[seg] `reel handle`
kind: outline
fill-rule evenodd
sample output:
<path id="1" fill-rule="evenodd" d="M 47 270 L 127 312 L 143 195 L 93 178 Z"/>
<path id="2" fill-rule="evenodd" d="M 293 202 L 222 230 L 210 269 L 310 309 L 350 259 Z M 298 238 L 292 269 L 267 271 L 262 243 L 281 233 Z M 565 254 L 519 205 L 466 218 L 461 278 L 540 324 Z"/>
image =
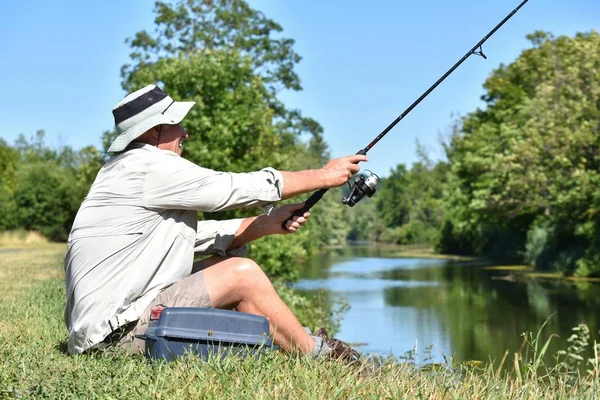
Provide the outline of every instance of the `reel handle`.
<path id="1" fill-rule="evenodd" d="M 320 189 L 314 192 L 306 201 L 304 207 L 293 212 L 290 217 L 282 222 L 281 226 L 284 231 L 288 229 L 286 226 L 287 222 L 293 220 L 293 218 L 297 216 L 302 216 L 306 212 L 310 210 L 323 196 L 329 189 L 325 187 L 324 189 Z M 359 155 L 365 155 L 368 149 L 364 148 L 366 149 L 362 149 L 355 154 Z"/>

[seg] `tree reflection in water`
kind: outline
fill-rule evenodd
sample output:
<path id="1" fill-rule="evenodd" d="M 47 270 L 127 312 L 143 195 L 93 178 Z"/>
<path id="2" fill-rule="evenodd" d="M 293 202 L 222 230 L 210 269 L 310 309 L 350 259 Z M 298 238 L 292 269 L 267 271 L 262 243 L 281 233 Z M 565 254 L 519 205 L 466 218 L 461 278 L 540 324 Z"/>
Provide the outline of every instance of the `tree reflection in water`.
<path id="1" fill-rule="evenodd" d="M 523 332 L 537 332 L 545 321 L 552 315 L 541 336 L 543 343 L 552 333 L 560 336 L 554 339 L 547 354 L 552 357 L 560 349 L 567 349 L 571 328 L 584 321 L 592 331 L 592 340 L 598 337 L 600 309 L 600 285 L 593 284 L 577 285 L 558 281 L 544 281 L 508 276 L 506 272 L 485 270 L 482 264 L 441 262 L 437 260 L 385 258 L 384 252 L 367 248 L 341 251 L 332 251 L 314 258 L 305 271 L 298 288 L 310 291 L 321 289 L 344 296 L 353 308 L 344 316 L 339 337 L 345 340 L 367 342 L 365 350 L 369 352 L 393 352 L 396 356 L 412 350 L 417 340 L 421 353 L 425 347 L 434 344 L 448 357 L 453 355 L 459 360 L 500 360 L 506 350 L 517 352 L 521 344 Z M 441 354 L 433 354 L 436 360 L 441 361 Z"/>

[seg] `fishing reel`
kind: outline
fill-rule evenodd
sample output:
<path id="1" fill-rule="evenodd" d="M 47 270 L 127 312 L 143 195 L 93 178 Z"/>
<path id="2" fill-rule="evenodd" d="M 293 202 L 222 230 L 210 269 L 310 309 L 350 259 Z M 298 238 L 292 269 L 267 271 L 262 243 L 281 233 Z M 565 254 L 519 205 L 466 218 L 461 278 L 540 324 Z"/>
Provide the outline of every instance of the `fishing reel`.
<path id="1" fill-rule="evenodd" d="M 376 174 L 369 170 L 365 170 L 364 172 L 354 178 L 351 185 L 350 181 L 347 182 L 350 188 L 348 196 L 342 198 L 342 203 L 352 207 L 362 199 L 366 195 L 370 198 L 375 193 L 377 184 L 381 181 Z M 365 174 L 367 172 L 370 174 Z"/>

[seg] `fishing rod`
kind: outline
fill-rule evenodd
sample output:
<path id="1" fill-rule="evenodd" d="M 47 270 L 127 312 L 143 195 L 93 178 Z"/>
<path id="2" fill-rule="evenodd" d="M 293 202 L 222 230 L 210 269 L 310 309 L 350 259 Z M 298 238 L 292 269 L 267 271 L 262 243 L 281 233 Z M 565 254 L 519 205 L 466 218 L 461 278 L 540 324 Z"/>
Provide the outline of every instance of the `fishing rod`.
<path id="1" fill-rule="evenodd" d="M 485 59 L 487 58 L 483 51 L 482 46 L 488 39 L 530 0 L 524 0 L 472 48 L 440 78 L 430 87 L 401 114 L 391 123 L 372 141 L 367 146 L 356 153 L 358 155 L 364 155 L 391 130 L 407 115 L 443 81 L 461 65 L 464 61 L 472 55 L 480 56 Z M 343 198 L 342 202 L 352 207 L 366 195 L 370 197 L 375 193 L 376 187 L 379 181 L 379 177 L 376 174 L 372 173 L 367 176 L 361 174 L 355 177 L 351 186 L 349 182 L 350 187 L 350 191 L 349 195 Z M 317 203 L 329 189 L 326 188 L 315 191 L 305 202 L 304 207 L 295 211 L 288 219 L 283 222 L 281 226 L 285 231 L 287 222 L 293 219 L 293 217 L 302 215 Z"/>

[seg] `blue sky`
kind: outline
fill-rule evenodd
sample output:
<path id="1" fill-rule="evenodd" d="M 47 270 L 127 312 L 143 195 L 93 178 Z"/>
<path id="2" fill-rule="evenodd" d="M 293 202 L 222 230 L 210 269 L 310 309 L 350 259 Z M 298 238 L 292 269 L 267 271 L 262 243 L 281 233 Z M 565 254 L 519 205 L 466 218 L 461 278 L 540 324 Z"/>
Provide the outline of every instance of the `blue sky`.
<path id="1" fill-rule="evenodd" d="M 520 2 L 516 0 L 397 1 L 251 0 L 251 4 L 282 25 L 286 36 L 296 40 L 295 50 L 304 58 L 297 67 L 304 88 L 302 92 L 282 94 L 283 101 L 322 123 L 333 156 L 352 154 L 367 144 Z M 20 133 L 31 136 L 39 129 L 45 129 L 49 143 L 55 146 L 68 145 L 78 148 L 88 145 L 100 146 L 101 133 L 113 125 L 111 109 L 125 94 L 120 87 L 120 67 L 128 61 L 129 49 L 123 40 L 141 29 L 153 30 L 153 1 L 143 0 L 87 2 L 70 0 L 42 1 L 2 0 L 0 4 L 0 80 L 3 93 L 0 97 L 0 136 L 12 144 Z M 524 35 L 537 30 L 549 31 L 557 35 L 600 30 L 600 0 L 532 0 L 483 46 L 488 60 L 471 57 L 377 145 L 369 152 L 370 162 L 364 166 L 383 176 L 398 163 L 410 164 L 416 160 L 415 140 L 424 144 L 433 158 L 443 157 L 438 137 L 447 133 L 454 115 L 465 114 L 481 106 L 482 84 L 490 73 L 502 63 L 511 63 L 529 44 Z"/>

